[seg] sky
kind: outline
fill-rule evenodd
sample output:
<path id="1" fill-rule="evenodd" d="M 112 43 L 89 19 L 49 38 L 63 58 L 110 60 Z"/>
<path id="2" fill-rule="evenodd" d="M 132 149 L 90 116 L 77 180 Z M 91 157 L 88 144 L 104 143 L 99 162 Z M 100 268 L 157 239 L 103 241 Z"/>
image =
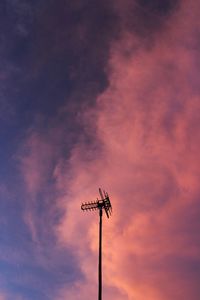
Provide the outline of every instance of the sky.
<path id="1" fill-rule="evenodd" d="M 112 216 L 108 219 L 103 214 L 103 300 L 198 300 L 200 292 L 200 160 L 199 156 L 200 140 L 200 17 L 200 1 L 196 0 L 50 0 L 2 0 L 0 6 L 0 225 L 0 300 L 97 300 L 98 232 L 98 211 L 83 213 L 80 208 L 82 202 L 97 200 L 99 187 L 108 192 L 113 208 Z"/>

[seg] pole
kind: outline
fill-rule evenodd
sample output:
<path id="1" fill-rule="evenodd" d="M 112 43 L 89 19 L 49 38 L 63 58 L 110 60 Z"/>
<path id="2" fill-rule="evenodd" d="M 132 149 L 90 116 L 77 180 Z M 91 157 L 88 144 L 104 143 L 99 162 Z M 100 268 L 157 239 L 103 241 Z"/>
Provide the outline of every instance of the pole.
<path id="1" fill-rule="evenodd" d="M 99 223 L 99 268 L 98 273 L 99 285 L 98 296 L 98 300 L 102 300 L 102 206 L 99 210 L 99 218 L 100 216 Z"/>
<path id="2" fill-rule="evenodd" d="M 101 197 L 100 201 L 97 197 L 97 201 L 89 202 L 82 203 L 81 208 L 83 211 L 94 210 L 98 209 L 99 211 L 99 253 L 98 272 L 98 300 L 102 300 L 102 222 L 103 208 L 108 218 L 111 214 L 112 210 L 112 208 L 108 194 L 104 190 L 104 195 L 102 192 L 100 188 L 99 187 L 99 192 Z"/>

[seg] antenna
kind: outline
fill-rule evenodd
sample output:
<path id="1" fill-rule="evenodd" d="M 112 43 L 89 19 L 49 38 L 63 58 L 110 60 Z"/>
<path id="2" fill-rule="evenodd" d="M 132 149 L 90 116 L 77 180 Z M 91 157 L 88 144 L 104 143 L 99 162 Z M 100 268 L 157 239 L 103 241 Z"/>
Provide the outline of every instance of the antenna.
<path id="1" fill-rule="evenodd" d="M 100 219 L 99 224 L 99 257 L 98 276 L 99 285 L 98 294 L 98 300 L 102 300 L 102 220 L 103 210 L 104 210 L 108 218 L 110 217 L 112 212 L 112 208 L 110 200 L 107 192 L 103 191 L 103 193 L 100 187 L 99 189 L 99 193 L 101 198 L 100 201 L 97 197 L 97 200 L 92 202 L 88 202 L 82 203 L 81 208 L 84 211 L 99 210 L 99 215 Z"/>
<path id="2" fill-rule="evenodd" d="M 109 194 L 104 191 L 103 193 L 100 187 L 99 189 L 99 193 L 101 198 L 100 201 L 97 197 L 97 200 L 92 202 L 88 202 L 82 203 L 81 208 L 84 211 L 93 210 L 97 210 L 97 209 L 101 210 L 104 209 L 108 218 L 110 217 L 112 212 L 112 208 L 111 203 L 108 195 Z"/>

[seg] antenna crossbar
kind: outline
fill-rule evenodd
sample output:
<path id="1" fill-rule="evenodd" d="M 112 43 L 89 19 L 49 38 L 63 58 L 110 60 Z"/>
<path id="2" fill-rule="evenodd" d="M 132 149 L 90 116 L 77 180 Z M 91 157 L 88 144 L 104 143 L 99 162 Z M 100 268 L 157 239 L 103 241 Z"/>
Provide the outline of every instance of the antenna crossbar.
<path id="1" fill-rule="evenodd" d="M 93 210 L 98 209 L 98 201 L 94 202 L 90 202 L 82 203 L 81 208 L 83 211 L 86 210 Z"/>

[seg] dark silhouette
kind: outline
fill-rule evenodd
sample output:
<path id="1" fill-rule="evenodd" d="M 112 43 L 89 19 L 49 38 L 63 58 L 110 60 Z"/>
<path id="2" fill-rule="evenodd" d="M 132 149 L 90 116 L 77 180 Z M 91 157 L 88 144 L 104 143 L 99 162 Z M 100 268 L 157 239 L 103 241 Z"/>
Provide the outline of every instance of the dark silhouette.
<path id="1" fill-rule="evenodd" d="M 99 211 L 99 219 L 100 217 L 99 224 L 99 256 L 98 275 L 98 280 L 99 284 L 98 293 L 98 300 L 102 300 L 102 222 L 103 208 L 108 218 L 111 214 L 112 208 L 111 203 L 109 198 L 108 193 L 104 192 L 104 195 L 102 192 L 100 188 L 99 187 L 99 191 L 101 199 L 99 201 L 98 197 L 97 200 L 93 202 L 82 203 L 81 208 L 83 211 L 88 210 L 94 210 L 98 209 Z"/>

